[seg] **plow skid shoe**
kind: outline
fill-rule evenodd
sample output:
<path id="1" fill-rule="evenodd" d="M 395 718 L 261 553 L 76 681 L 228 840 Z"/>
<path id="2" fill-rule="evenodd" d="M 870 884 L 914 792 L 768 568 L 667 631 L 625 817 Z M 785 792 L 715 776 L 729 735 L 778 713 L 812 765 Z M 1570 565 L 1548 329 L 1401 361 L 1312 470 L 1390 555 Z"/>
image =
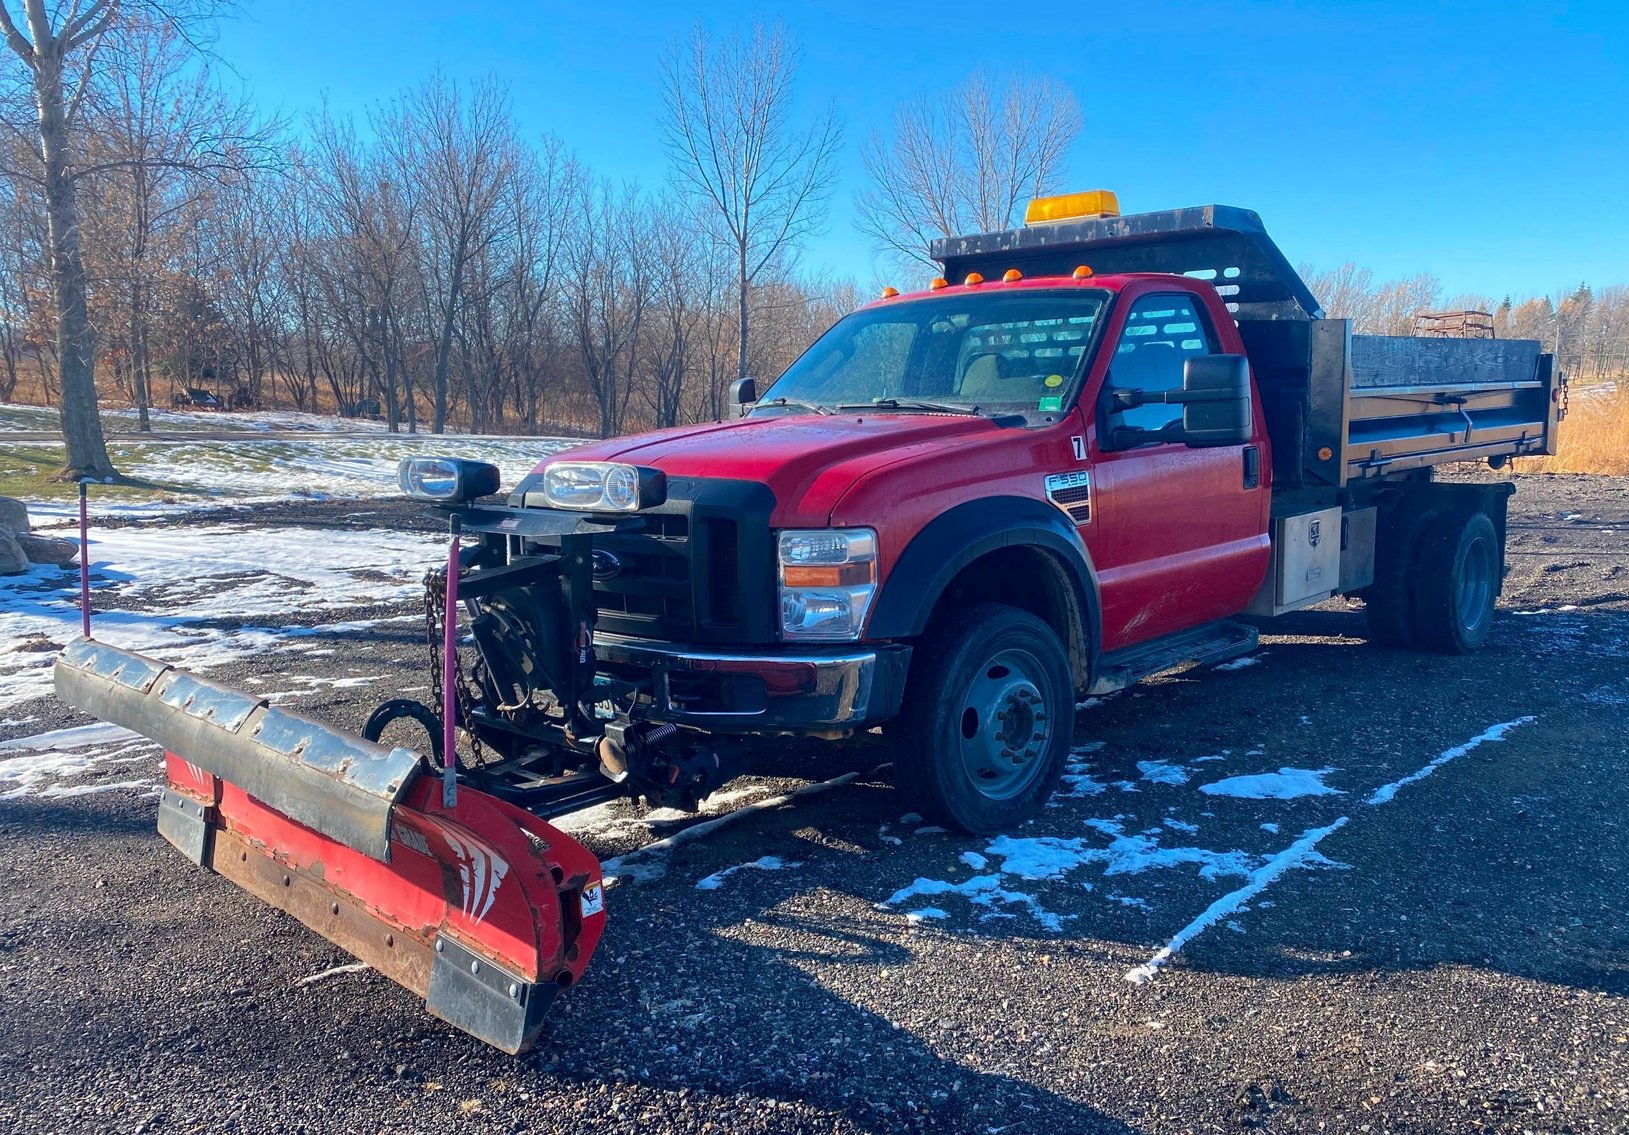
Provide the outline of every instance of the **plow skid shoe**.
<path id="1" fill-rule="evenodd" d="M 131 728 L 164 745 L 169 783 L 160 800 L 158 831 L 192 860 L 221 874 L 425 998 L 430 1013 L 509 1053 L 524 1051 L 535 1042 L 553 997 L 581 979 L 604 925 L 600 864 L 587 849 L 543 821 L 494 797 L 460 785 L 454 807 L 443 807 L 440 785 L 411 750 L 388 749 L 133 653 L 88 640 L 71 645 L 56 663 L 55 684 L 62 699 L 105 720 Z"/>

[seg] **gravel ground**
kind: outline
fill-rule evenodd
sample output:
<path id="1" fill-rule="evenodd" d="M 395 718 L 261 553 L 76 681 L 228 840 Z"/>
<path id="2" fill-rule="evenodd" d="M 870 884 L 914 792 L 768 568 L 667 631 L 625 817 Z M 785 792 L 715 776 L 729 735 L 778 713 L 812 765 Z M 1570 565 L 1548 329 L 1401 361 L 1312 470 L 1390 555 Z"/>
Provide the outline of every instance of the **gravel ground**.
<path id="1" fill-rule="evenodd" d="M 1071 791 L 1016 837 L 1055 856 L 1025 873 L 1010 846 L 921 828 L 887 788 L 879 743 L 766 745 L 760 769 L 716 809 L 858 769 L 853 783 L 751 816 L 664 855 L 645 855 L 608 897 L 608 930 L 585 982 L 562 999 L 538 1049 L 510 1059 L 428 1018 L 415 998 L 369 971 L 298 985 L 299 979 L 350 959 L 293 921 L 188 864 L 153 833 L 154 802 L 140 790 L 0 800 L 0 1013 L 0 1128 L 21 1131 L 948 1131 L 982 1133 L 1309 1131 L 1625 1131 L 1629 1122 L 1629 788 L 1629 480 L 1529 475 L 1513 500 L 1509 576 L 1491 642 L 1479 655 L 1459 660 L 1369 647 L 1359 607 L 1336 603 L 1272 624 L 1253 665 L 1173 673 L 1081 710 Z M 227 682 L 299 671 L 337 679 L 391 672 L 392 682 L 317 691 L 296 706 L 355 728 L 388 688 L 423 685 L 423 648 L 410 621 L 332 642 L 332 655 L 269 655 L 213 673 Z M 1309 856 L 1223 912 L 1145 984 L 1125 979 L 1187 925 L 1307 834 L 1332 828 Z M 401 506 L 370 502 L 213 514 L 209 519 L 373 527 L 418 521 Z M 630 852 L 678 826 L 620 803 L 573 821 L 601 858 Z M 1310 770 L 1330 792 L 1282 800 L 1204 794 L 1200 785 L 1283 768 Z M 83 720 L 43 700 L 10 712 L 0 740 Z M 705 891 L 698 881 L 767 855 L 798 866 L 733 872 Z M 1372 804 L 1373 792 L 1446 758 L 1433 773 Z M 996 897 L 970 886 L 1002 865 Z M 940 892 L 887 901 L 920 879 Z M 126 780 L 128 765 L 86 774 Z"/>

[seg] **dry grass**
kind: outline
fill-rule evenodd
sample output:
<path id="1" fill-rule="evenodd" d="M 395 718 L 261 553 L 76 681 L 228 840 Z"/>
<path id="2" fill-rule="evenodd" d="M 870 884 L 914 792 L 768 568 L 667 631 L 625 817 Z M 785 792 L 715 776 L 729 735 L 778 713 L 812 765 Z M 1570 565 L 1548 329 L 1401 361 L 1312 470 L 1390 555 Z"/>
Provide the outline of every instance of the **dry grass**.
<path id="1" fill-rule="evenodd" d="M 1554 456 L 1521 459 L 1516 464 L 1517 471 L 1524 472 L 1582 473 L 1629 476 L 1629 385 L 1621 383 L 1614 387 L 1575 388 L 1571 391 L 1567 415 L 1559 428 L 1557 452 Z"/>

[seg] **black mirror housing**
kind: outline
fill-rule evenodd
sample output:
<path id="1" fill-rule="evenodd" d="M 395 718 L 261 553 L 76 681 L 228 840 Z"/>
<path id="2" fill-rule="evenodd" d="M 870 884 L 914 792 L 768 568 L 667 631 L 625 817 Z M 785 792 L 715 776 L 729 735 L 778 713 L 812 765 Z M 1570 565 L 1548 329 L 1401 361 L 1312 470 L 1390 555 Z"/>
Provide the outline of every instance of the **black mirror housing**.
<path id="1" fill-rule="evenodd" d="M 758 400 L 756 379 L 752 377 L 745 377 L 736 380 L 730 385 L 729 394 L 730 417 L 741 417 L 746 408 Z"/>
<path id="2" fill-rule="evenodd" d="M 1248 359 L 1241 355 L 1212 355 L 1189 358 L 1184 365 L 1182 441 L 1190 447 L 1211 447 L 1249 444 L 1253 436 L 1252 394 Z"/>

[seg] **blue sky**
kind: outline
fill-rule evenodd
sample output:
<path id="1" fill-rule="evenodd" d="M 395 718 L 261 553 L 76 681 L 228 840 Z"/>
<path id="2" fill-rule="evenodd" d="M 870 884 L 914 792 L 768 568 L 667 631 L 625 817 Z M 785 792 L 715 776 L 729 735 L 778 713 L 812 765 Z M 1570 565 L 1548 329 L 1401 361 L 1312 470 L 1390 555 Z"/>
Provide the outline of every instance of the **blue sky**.
<path id="1" fill-rule="evenodd" d="M 1385 277 L 1430 270 L 1453 292 L 1546 292 L 1573 285 L 1629 282 L 1629 3 L 1459 3 L 1122 0 L 1115 4 L 876 0 L 863 4 L 760 5 L 724 0 L 700 6 L 654 3 L 428 3 L 421 0 L 247 0 L 244 17 L 224 27 L 217 48 L 257 101 L 299 120 L 325 96 L 336 110 L 362 112 L 439 68 L 456 78 L 496 75 L 511 84 L 517 117 L 526 135 L 556 134 L 598 173 L 655 187 L 665 176 L 658 130 L 658 60 L 664 44 L 702 22 L 721 28 L 762 16 L 780 19 L 805 50 L 800 95 L 811 110 L 834 102 L 846 125 L 846 145 L 826 233 L 808 246 L 804 267 L 870 282 L 874 268 L 870 250 L 852 226 L 852 199 L 861 182 L 858 147 L 904 97 L 959 82 L 973 67 L 1051 75 L 1075 89 L 1086 124 L 1069 160 L 1069 188 L 1113 188 L 1127 212 L 1217 201 L 1257 209 L 1291 261 L 1331 266 L 1353 259 Z"/>

